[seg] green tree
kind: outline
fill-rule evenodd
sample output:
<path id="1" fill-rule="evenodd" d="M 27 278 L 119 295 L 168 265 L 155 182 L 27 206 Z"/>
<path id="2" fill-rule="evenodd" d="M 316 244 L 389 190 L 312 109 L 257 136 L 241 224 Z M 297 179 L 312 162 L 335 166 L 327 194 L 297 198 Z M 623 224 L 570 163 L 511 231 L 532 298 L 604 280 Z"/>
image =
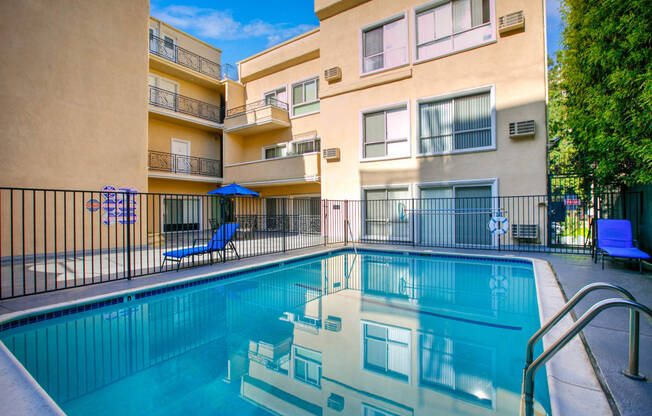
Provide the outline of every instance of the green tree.
<path id="1" fill-rule="evenodd" d="M 650 0 L 564 0 L 562 4 L 562 16 L 564 23 L 562 38 L 563 48 L 560 55 L 561 71 L 560 89 L 566 94 L 562 102 L 563 118 L 562 129 L 566 127 L 572 149 L 569 155 L 574 169 L 584 177 L 591 178 L 599 189 L 614 185 L 630 186 L 652 182 L 652 5 Z"/>

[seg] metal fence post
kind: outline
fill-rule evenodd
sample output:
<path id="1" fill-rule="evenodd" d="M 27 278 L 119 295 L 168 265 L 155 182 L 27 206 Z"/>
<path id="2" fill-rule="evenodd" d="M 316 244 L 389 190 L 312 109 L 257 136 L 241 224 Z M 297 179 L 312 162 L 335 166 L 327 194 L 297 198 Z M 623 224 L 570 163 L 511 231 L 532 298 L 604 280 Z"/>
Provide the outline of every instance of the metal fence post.
<path id="1" fill-rule="evenodd" d="M 323 202 L 323 223 L 322 228 L 323 226 L 324 240 L 324 245 L 325 247 L 328 243 L 328 233 L 330 226 L 329 228 L 328 221 L 328 200 L 324 199 Z"/>
<path id="2" fill-rule="evenodd" d="M 347 228 L 348 222 L 348 205 L 349 201 L 345 199 L 344 204 L 344 220 L 343 224 L 344 230 L 343 228 L 344 234 L 344 245 L 346 246 L 348 243 L 348 232 Z"/>
<path id="3" fill-rule="evenodd" d="M 287 198 L 283 198 L 281 199 L 282 207 L 282 225 L 281 223 L 282 229 L 282 236 L 283 242 L 282 247 L 283 247 L 282 251 L 286 253 L 286 222 L 289 220 L 287 216 L 286 204 Z"/>
<path id="4" fill-rule="evenodd" d="M 127 277 L 130 281 L 132 275 L 131 270 L 131 227 L 130 222 L 131 218 L 130 197 L 130 192 L 126 192 L 126 203 L 123 207 L 123 220 L 126 224 L 127 229 L 126 232 L 126 242 L 127 264 Z M 124 216 L 126 213 L 126 221 L 124 221 Z"/>

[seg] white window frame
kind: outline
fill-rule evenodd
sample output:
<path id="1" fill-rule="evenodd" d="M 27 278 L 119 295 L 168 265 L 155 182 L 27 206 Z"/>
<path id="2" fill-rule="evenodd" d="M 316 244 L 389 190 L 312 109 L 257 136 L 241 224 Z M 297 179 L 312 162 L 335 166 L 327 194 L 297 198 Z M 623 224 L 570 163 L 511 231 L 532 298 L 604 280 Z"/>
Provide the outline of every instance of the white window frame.
<path id="1" fill-rule="evenodd" d="M 286 101 L 289 96 L 288 90 L 288 86 L 289 85 L 285 84 L 275 88 L 262 92 L 262 100 L 266 101 L 267 97 L 266 96 L 271 93 L 273 93 L 277 94 L 278 92 L 279 91 L 284 89 L 286 93 Z M 285 104 L 289 106 L 289 103 L 285 102 Z M 277 101 L 279 101 L 278 98 Z"/>
<path id="2" fill-rule="evenodd" d="M 293 155 L 307 155 L 315 153 L 319 153 L 321 152 L 321 137 L 319 136 L 315 136 L 315 137 L 299 139 L 297 140 L 293 140 L 287 143 L 290 145 L 291 153 Z M 307 142 L 316 141 L 316 140 L 320 140 L 320 150 L 309 152 L 298 154 L 300 153 L 296 153 L 296 146 L 299 144 Z"/>
<path id="3" fill-rule="evenodd" d="M 411 122 L 411 108 L 410 101 L 403 101 L 401 102 L 360 110 L 359 115 L 359 162 L 370 162 L 388 160 L 411 158 L 412 154 L 412 143 L 411 139 L 412 135 Z M 365 115 L 377 112 L 398 109 L 405 106 L 407 112 L 408 126 L 407 140 L 408 152 L 404 155 L 400 155 L 377 157 L 373 157 L 369 158 L 365 157 L 364 140 L 364 136 L 365 132 L 364 127 Z M 388 143 L 386 139 L 384 143 Z M 396 143 L 400 141 L 392 141 Z"/>
<path id="4" fill-rule="evenodd" d="M 362 371 L 368 372 L 379 375 L 392 378 L 403 383 L 411 384 L 413 377 L 413 370 L 412 366 L 413 362 L 413 357 L 412 342 L 413 332 L 411 328 L 400 327 L 395 325 L 390 325 L 383 323 L 366 320 L 360 320 L 360 367 Z M 372 325 L 388 329 L 391 328 L 408 331 L 409 335 L 407 345 L 407 349 L 409 357 L 407 380 L 400 379 L 387 372 L 383 373 L 365 367 L 365 356 L 366 352 L 365 343 L 365 325 Z"/>
<path id="5" fill-rule="evenodd" d="M 292 366 L 292 378 L 302 383 L 313 387 L 321 390 L 321 381 L 323 373 L 323 353 L 319 351 L 297 345 L 292 345 L 292 354 L 291 358 Z M 319 366 L 319 377 L 318 384 L 315 384 L 307 380 L 299 379 L 296 375 L 295 360 L 299 359 L 304 362 L 308 361 L 316 365 L 318 364 L 314 361 L 307 359 L 297 357 L 296 354 L 297 349 L 301 350 L 305 350 L 311 352 L 320 354 L 322 358 L 321 362 L 317 365 Z"/>
<path id="6" fill-rule="evenodd" d="M 455 50 L 436 56 L 424 58 L 418 58 L 418 39 L 417 14 L 434 8 L 453 1 L 454 0 L 434 0 L 418 6 L 413 7 L 411 11 L 412 18 L 411 33 L 413 41 L 411 42 L 412 52 L 412 60 L 414 64 L 425 62 L 446 57 L 458 53 L 466 51 L 493 43 L 497 42 L 496 13 L 495 0 L 490 0 L 489 10 L 490 14 L 489 22 L 450 35 L 454 36 L 485 26 L 493 26 L 491 38 L 472 46 L 463 49 Z"/>
<path id="7" fill-rule="evenodd" d="M 409 65 L 411 53 L 410 55 L 409 25 L 410 27 L 407 10 L 365 26 L 360 28 L 358 37 L 359 41 L 359 75 L 361 77 Z M 364 71 L 364 33 L 371 30 L 401 19 L 405 19 L 406 33 L 405 32 L 406 44 L 406 62 L 389 67 L 384 66 L 385 61 L 383 56 L 383 67 L 370 71 Z M 383 45 L 383 55 L 384 53 L 384 43 Z"/>
<path id="8" fill-rule="evenodd" d="M 367 234 L 366 221 L 367 216 L 366 211 L 366 190 L 381 190 L 402 189 L 407 188 L 408 192 L 408 196 L 407 199 L 413 199 L 413 186 L 409 183 L 405 183 L 403 184 L 390 184 L 372 185 L 362 186 L 360 191 L 361 211 L 360 213 L 361 217 L 361 227 L 360 234 L 363 238 L 372 239 L 382 237 L 370 234 Z M 400 240 L 396 239 L 389 242 L 394 241 L 413 241 L 414 226 L 409 226 L 409 234 L 406 240 Z M 407 222 L 411 221 L 409 218 Z"/>
<path id="9" fill-rule="evenodd" d="M 282 143 L 278 143 L 271 145 L 267 145 L 262 147 L 262 151 L 261 160 L 274 160 L 283 158 L 288 156 L 288 143 L 284 142 L 280 142 Z M 272 158 L 266 158 L 266 150 L 273 148 L 281 148 L 281 147 L 285 148 L 286 152 L 285 156 L 283 156 Z"/>
<path id="10" fill-rule="evenodd" d="M 492 151 L 497 149 L 496 130 L 496 116 L 495 93 L 495 85 L 491 85 L 478 87 L 430 97 L 420 98 L 416 100 L 415 111 L 415 151 L 416 157 L 423 157 L 438 156 L 452 154 Z M 484 93 L 490 93 L 491 121 L 491 144 L 488 146 L 464 149 L 453 149 L 448 151 L 440 152 L 420 153 L 421 134 L 420 127 L 421 129 L 420 116 L 421 116 L 420 105 L 438 101 L 464 97 L 466 96 Z"/>
<path id="11" fill-rule="evenodd" d="M 423 188 L 452 188 L 454 197 L 455 188 L 464 187 L 491 186 L 492 210 L 498 210 L 499 183 L 499 179 L 494 177 L 495 178 L 485 178 L 465 180 L 438 181 L 424 182 L 415 183 L 415 199 L 422 199 L 421 193 Z M 499 236 L 495 232 L 491 236 L 491 245 L 487 247 L 497 247 L 499 243 Z M 421 229 L 421 221 L 416 221 L 416 224 L 414 232 L 416 233 L 414 238 L 419 238 L 420 243 Z M 453 222 L 453 235 L 455 232 L 455 225 Z"/>
<path id="12" fill-rule="evenodd" d="M 319 113 L 320 109 L 310 112 L 297 115 L 294 115 L 294 87 L 300 84 L 304 84 L 315 79 L 316 83 L 316 100 L 308 102 L 304 102 L 296 105 L 297 107 L 309 104 L 318 103 L 320 102 L 319 91 L 319 75 L 315 75 L 291 83 L 289 87 L 291 92 L 288 94 L 290 103 L 288 103 L 290 112 L 288 118 L 293 119 L 310 115 Z M 305 95 L 305 86 L 303 89 Z"/>
<path id="13" fill-rule="evenodd" d="M 367 414 L 366 410 L 371 410 L 374 412 L 383 416 L 396 416 L 395 414 L 366 403 L 363 402 L 361 406 L 361 416 L 365 416 Z"/>
<path id="14" fill-rule="evenodd" d="M 149 72 L 147 77 L 151 76 L 155 79 L 155 83 L 154 87 L 164 89 L 159 86 L 159 80 L 165 80 L 165 81 L 175 85 L 175 91 L 168 91 L 173 93 L 180 94 L 180 86 L 178 82 L 168 78 Z M 148 87 L 149 85 L 149 77 L 148 79 Z"/>

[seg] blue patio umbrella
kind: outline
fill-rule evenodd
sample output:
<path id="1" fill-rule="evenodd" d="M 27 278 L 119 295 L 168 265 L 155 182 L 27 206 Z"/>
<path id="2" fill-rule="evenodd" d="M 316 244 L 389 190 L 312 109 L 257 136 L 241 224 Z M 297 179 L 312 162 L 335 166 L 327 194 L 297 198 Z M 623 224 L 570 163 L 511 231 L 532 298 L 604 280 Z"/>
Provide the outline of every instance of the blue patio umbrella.
<path id="1" fill-rule="evenodd" d="M 254 196 L 258 197 L 260 195 L 256 192 L 235 183 L 228 185 L 208 192 L 208 194 L 214 195 L 229 196 Z"/>

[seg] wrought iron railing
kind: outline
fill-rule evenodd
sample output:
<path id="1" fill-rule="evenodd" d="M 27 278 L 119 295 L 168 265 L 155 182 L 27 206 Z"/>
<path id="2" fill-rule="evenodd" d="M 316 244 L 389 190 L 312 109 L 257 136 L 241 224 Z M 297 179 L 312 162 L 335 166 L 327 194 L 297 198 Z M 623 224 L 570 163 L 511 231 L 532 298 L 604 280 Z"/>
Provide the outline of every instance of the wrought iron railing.
<path id="1" fill-rule="evenodd" d="M 288 109 L 288 104 L 279 100 L 271 98 L 265 98 L 265 99 L 253 102 L 240 106 L 232 108 L 227 111 L 227 116 L 231 116 L 239 114 L 248 112 L 256 109 L 268 106 L 273 106 L 281 109 L 287 111 Z"/>
<path id="2" fill-rule="evenodd" d="M 149 103 L 155 106 L 205 119 L 219 123 L 223 122 L 224 116 L 222 107 L 185 96 L 157 87 L 149 86 Z"/>
<path id="3" fill-rule="evenodd" d="M 181 173 L 204 176 L 217 177 L 222 177 L 222 164 L 220 160 L 197 157 L 149 150 L 149 161 L 148 165 L 150 170 L 162 171 L 176 173 Z"/>
<path id="4" fill-rule="evenodd" d="M 222 72 L 220 64 L 205 58 L 195 53 L 178 46 L 171 41 L 167 41 L 156 36 L 150 35 L 149 46 L 150 53 L 158 56 L 219 80 L 222 76 Z"/>

